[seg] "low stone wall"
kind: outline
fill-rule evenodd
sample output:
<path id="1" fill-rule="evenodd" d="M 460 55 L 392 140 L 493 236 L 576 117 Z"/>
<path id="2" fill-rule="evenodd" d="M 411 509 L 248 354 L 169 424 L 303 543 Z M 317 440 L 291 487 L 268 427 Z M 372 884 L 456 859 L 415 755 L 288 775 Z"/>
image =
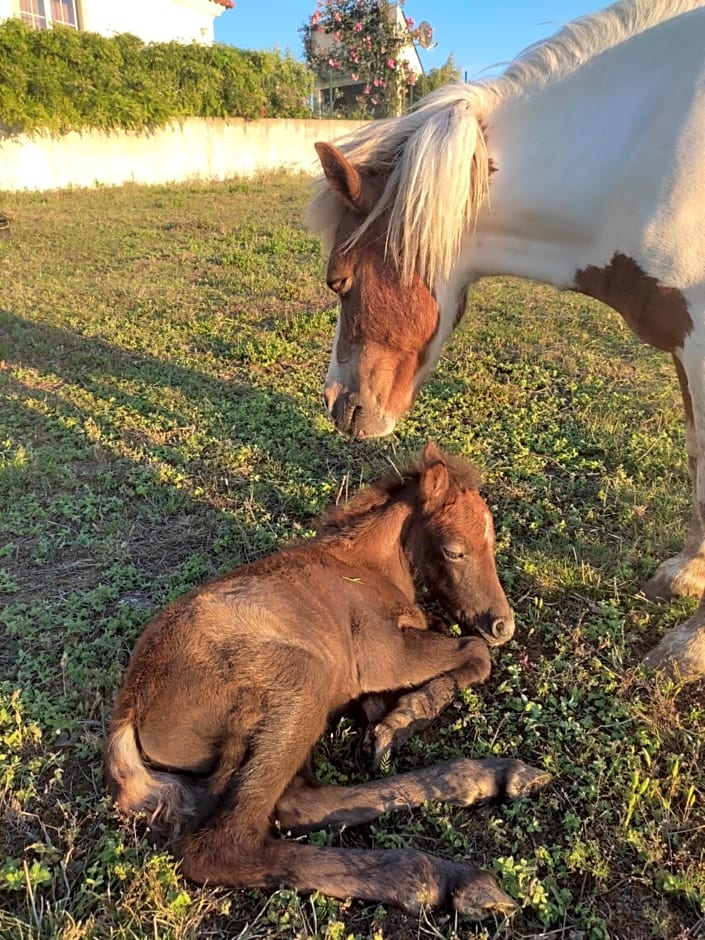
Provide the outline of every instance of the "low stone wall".
<path id="1" fill-rule="evenodd" d="M 333 140 L 362 125 L 361 121 L 264 119 L 258 120 L 233 119 L 225 120 L 192 118 L 148 131 L 98 131 L 72 132 L 62 136 L 28 135 L 0 138 L 0 191 L 39 190 L 98 185 L 118 185 L 128 182 L 151 184 L 197 180 L 221 180 L 237 176 L 250 176 L 262 171 L 281 169 L 312 174 L 320 170 L 313 145 L 318 140 Z"/>

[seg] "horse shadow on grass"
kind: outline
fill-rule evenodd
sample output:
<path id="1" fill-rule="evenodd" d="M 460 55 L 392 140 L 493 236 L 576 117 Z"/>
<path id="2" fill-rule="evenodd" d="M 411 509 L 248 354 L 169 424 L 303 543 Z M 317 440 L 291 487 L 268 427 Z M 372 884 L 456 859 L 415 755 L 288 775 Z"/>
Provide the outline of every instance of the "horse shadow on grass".
<path id="1" fill-rule="evenodd" d="M 0 562 L 8 579 L 10 606 L 17 610 L 45 605 L 58 625 L 82 614 L 82 643 L 111 623 L 125 624 L 125 607 L 135 608 L 135 616 L 127 619 L 127 642 L 116 635 L 116 657 L 123 665 L 138 630 L 163 603 L 209 577 L 265 554 L 293 535 L 304 533 L 311 518 L 333 499 L 349 477 L 356 483 L 369 452 L 353 447 L 333 431 L 317 431 L 304 405 L 286 394 L 239 380 L 225 381 L 199 371 L 66 329 L 30 321 L 0 310 L 0 357 L 6 364 L 2 380 L 3 420 L 8 443 L 0 481 L 8 511 L 4 524 L 10 551 Z M 61 627 L 53 629 L 47 642 L 60 661 L 64 652 Z M 8 675 L 22 675 L 22 669 L 6 649 Z M 31 684 L 41 686 L 43 679 L 29 664 Z M 48 682 L 55 691 L 59 678 L 55 669 Z"/>

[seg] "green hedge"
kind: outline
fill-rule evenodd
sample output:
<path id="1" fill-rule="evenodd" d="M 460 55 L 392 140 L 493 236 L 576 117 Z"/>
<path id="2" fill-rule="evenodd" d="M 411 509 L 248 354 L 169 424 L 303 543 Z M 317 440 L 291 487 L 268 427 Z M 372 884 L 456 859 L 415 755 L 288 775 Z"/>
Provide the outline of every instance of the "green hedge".
<path id="1" fill-rule="evenodd" d="M 0 23 L 0 124 L 10 133 L 43 130 L 58 132 L 87 128 L 140 128 L 190 116 L 211 117 L 310 117 L 308 101 L 315 80 L 310 70 L 288 53 L 249 51 L 219 44 L 211 46 L 173 42 L 147 44 L 130 33 L 109 38 L 62 27 L 44 31 L 29 30 L 20 20 L 12 18 Z"/>

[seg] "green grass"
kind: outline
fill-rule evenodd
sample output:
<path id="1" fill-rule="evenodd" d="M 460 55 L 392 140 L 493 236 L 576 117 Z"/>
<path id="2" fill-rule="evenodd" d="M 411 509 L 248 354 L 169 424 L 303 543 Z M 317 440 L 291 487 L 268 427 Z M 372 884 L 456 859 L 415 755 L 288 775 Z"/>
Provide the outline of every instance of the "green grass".
<path id="1" fill-rule="evenodd" d="M 701 685 L 682 688 L 656 683 L 638 668 L 643 653 L 694 608 L 690 601 L 655 606 L 639 594 L 639 584 L 685 539 L 689 494 L 677 384 L 668 357 L 639 345 L 614 313 L 581 297 L 507 279 L 486 280 L 472 294 L 466 318 L 417 403 L 392 440 L 352 445 L 334 432 L 319 402 L 335 318 L 316 241 L 300 225 L 307 185 L 299 179 L 271 177 L 232 184 L 3 195 L 0 208 L 12 218 L 12 239 L 0 243 L 0 627 L 0 935 L 4 938 L 262 938 L 435 937 L 696 938 L 705 928 L 705 710 Z M 400 453 L 417 450 L 427 438 L 478 461 L 496 520 L 501 575 L 519 619 L 515 640 L 494 655 L 494 674 L 393 760 L 394 771 L 454 755 L 516 755 L 554 772 L 554 783 L 535 798 L 466 811 L 439 805 L 315 839 L 335 845 L 412 845 L 492 869 L 521 907 L 515 918 L 476 927 L 437 912 L 413 919 L 399 912 L 292 893 L 200 889 L 181 881 L 172 861 L 118 821 L 102 786 L 100 754 L 111 705 L 134 641 L 157 608 L 203 578 L 256 557 L 309 530 L 310 519 L 338 495 L 370 479 Z M 328 781 L 358 778 L 359 731 L 345 722 L 324 739 L 317 753 L 319 771 Z"/>

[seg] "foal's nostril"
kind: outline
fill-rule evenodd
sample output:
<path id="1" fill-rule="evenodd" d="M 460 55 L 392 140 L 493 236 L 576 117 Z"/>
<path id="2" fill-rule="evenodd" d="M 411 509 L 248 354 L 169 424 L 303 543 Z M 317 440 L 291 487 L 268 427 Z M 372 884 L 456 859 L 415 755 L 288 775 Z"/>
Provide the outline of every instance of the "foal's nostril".
<path id="1" fill-rule="evenodd" d="M 508 640 L 513 635 L 513 624 L 502 618 L 497 618 L 492 622 L 491 629 L 492 634 L 497 640 L 504 641 Z"/>

